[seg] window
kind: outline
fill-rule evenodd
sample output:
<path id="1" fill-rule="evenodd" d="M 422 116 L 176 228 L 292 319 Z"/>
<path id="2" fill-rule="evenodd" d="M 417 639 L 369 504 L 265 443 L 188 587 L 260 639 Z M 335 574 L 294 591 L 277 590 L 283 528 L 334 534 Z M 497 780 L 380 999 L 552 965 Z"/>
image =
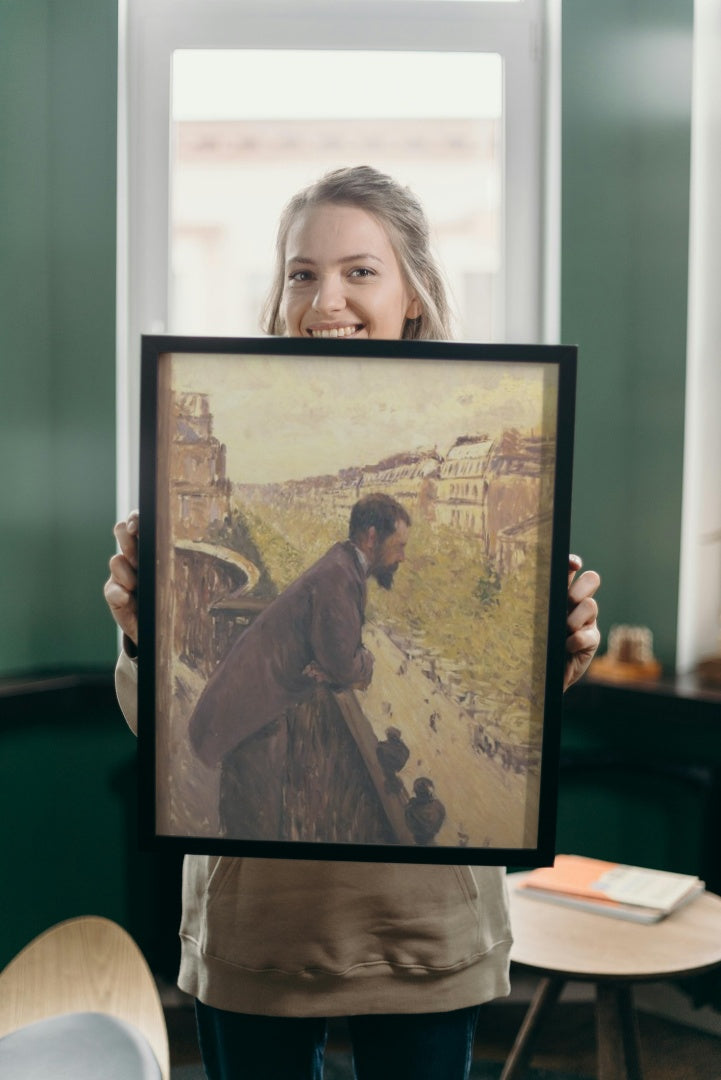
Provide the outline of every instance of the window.
<path id="1" fill-rule="evenodd" d="M 546 66 L 556 0 L 395 0 L 306 0 L 301 4 L 278 0 L 120 0 L 118 340 L 118 505 L 123 514 L 136 501 L 140 334 L 147 332 L 258 333 L 257 317 L 267 290 L 274 231 L 281 206 L 298 188 L 334 166 L 366 160 L 410 184 L 424 202 L 433 226 L 436 250 L 449 278 L 461 338 L 492 340 L 553 340 L 556 334 L 554 232 L 544 228 L 544 176 L 553 159 L 545 156 L 542 132 L 548 133 Z"/>
<path id="2" fill-rule="evenodd" d="M 457 338 L 494 341 L 503 336 L 502 281 L 503 168 L 503 65 L 498 54 L 336 50 L 183 50 L 175 53 L 172 68 L 173 137 L 171 141 L 169 331 L 253 335 L 259 331 L 259 315 L 272 271 L 275 228 L 288 197 L 327 170 L 368 162 L 410 186 L 422 200 L 432 225 L 436 251 L 445 270 L 457 313 Z M 264 82 L 269 88 L 260 102 L 255 88 Z"/>

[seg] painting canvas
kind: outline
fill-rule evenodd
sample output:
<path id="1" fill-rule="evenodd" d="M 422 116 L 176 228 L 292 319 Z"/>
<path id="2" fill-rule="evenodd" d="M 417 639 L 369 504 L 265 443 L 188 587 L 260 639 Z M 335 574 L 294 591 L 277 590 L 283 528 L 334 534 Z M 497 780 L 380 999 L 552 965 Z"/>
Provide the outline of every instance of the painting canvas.
<path id="1" fill-rule="evenodd" d="M 143 344 L 140 537 L 140 753 L 142 767 L 141 827 L 146 844 L 198 852 L 370 860 L 534 865 L 552 856 L 563 677 L 575 349 L 551 346 L 145 337 Z M 381 504 L 403 507 L 403 524 L 385 541 L 362 531 L 363 543 L 348 540 L 352 508 Z M 369 535 L 379 553 L 403 542 L 386 579 L 358 554 Z"/>

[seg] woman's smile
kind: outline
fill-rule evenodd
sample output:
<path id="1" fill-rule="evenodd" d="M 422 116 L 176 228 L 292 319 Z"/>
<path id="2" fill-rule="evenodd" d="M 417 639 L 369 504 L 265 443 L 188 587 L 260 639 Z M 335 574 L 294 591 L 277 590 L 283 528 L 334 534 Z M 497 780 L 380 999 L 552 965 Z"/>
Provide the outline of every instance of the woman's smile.
<path id="1" fill-rule="evenodd" d="M 330 326 L 309 326 L 306 331 L 311 337 L 332 338 L 341 338 L 355 336 L 364 328 L 362 324 L 350 324 L 352 325 Z"/>

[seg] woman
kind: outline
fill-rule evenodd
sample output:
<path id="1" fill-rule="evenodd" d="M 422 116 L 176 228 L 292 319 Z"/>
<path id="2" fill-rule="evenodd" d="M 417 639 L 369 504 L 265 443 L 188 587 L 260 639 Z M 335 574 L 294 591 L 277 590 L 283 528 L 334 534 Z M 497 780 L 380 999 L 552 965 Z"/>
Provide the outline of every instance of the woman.
<path id="1" fill-rule="evenodd" d="M 511 937 L 502 868 L 315 862 L 186 856 L 184 868 L 181 971 L 178 985 L 196 998 L 201 1053 L 209 1080 L 320 1078 L 328 1016 L 348 1016 L 358 1080 L 461 1080 L 468 1075 L 479 1005 L 507 993 Z M 265 328 L 269 333 L 311 337 L 444 339 L 450 336 L 448 305 L 441 277 L 430 253 L 427 223 L 421 206 L 410 192 L 368 166 L 335 171 L 296 196 L 284 211 L 279 228 L 275 279 L 267 307 Z M 117 666 L 118 695 L 129 723 L 135 724 L 136 670 L 132 657 L 137 639 L 136 583 L 138 518 L 133 514 L 114 529 L 122 552 L 112 558 L 105 596 L 127 642 Z M 582 562 L 572 555 L 569 564 L 569 606 L 565 689 L 582 675 L 599 645 L 594 595 L 600 580 L 592 571 L 576 577 Z"/>

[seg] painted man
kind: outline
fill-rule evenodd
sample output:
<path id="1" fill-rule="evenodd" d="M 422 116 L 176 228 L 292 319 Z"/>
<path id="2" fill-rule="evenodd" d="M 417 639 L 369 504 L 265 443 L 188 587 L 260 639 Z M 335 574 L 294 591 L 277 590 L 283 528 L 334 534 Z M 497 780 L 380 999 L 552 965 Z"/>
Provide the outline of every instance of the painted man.
<path id="1" fill-rule="evenodd" d="M 282 814 L 283 778 L 286 774 L 288 729 L 294 710 L 312 698 L 320 684 L 335 690 L 367 687 L 372 679 L 373 657 L 361 642 L 368 580 L 372 576 L 382 588 L 391 588 L 395 571 L 404 559 L 411 519 L 402 505 L 388 495 L 377 493 L 362 497 L 351 509 L 348 540 L 337 543 L 273 601 L 236 640 L 211 677 L 190 719 L 189 733 L 194 752 L 207 766 L 222 766 L 220 804 L 221 822 L 227 833 L 254 839 L 278 839 Z"/>

